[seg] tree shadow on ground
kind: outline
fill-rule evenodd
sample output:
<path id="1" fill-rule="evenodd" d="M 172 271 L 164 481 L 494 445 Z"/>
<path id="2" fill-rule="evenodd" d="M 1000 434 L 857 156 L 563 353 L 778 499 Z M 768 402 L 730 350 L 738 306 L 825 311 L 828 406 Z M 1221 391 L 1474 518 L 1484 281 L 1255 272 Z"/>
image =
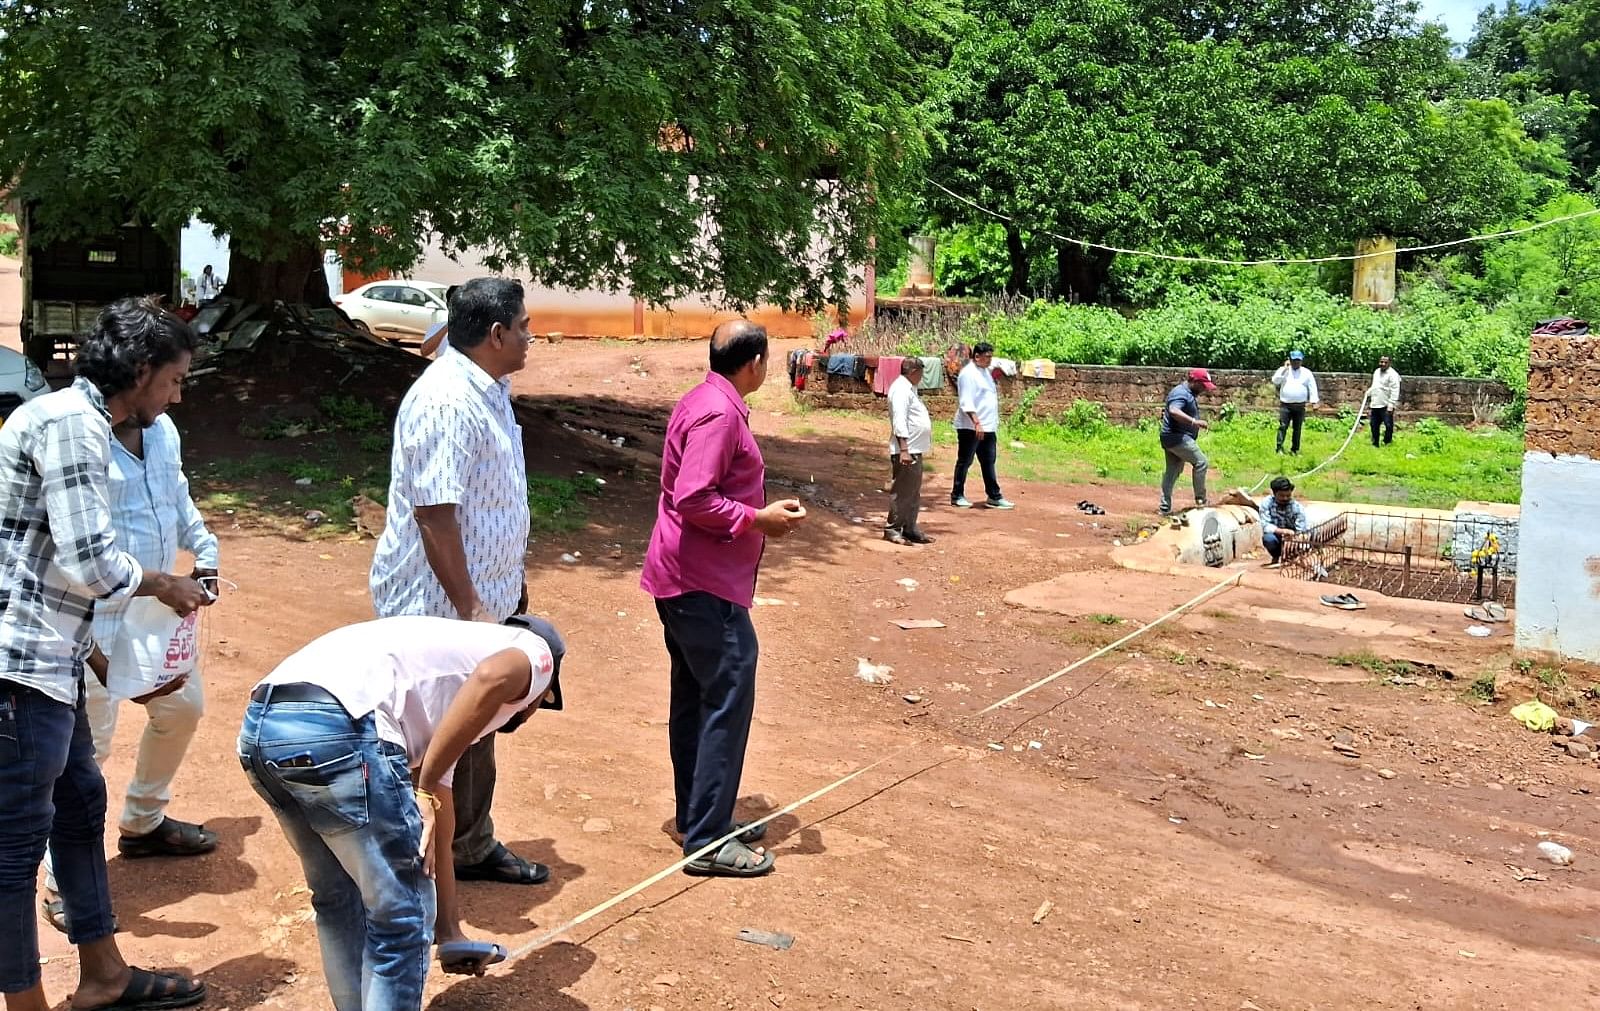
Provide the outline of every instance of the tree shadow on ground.
<path id="1" fill-rule="evenodd" d="M 208 819 L 207 826 L 219 835 L 218 848 L 211 853 L 195 857 L 127 859 L 116 855 L 107 864 L 114 907 L 121 931 L 135 936 L 204 937 L 218 930 L 216 925 L 154 917 L 146 915 L 199 894 L 226 895 L 250 891 L 256 884 L 258 873 L 243 857 L 244 841 L 261 829 L 261 816 Z"/>
<path id="2" fill-rule="evenodd" d="M 453 985 L 436 996 L 427 1006 L 427 1011 L 498 1011 L 503 1008 L 535 1008 L 541 1011 L 589 1011 L 590 1005 L 562 991 L 576 984 L 596 962 L 596 955 L 586 948 L 567 942 L 556 942 L 502 968 L 498 968 L 483 977 L 467 979 Z"/>

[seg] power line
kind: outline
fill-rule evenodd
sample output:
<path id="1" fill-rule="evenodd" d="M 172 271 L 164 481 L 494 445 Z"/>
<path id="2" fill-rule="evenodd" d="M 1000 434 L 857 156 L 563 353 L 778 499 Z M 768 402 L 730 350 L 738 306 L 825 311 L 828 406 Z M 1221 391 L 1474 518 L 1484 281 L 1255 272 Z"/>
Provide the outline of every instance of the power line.
<path id="1" fill-rule="evenodd" d="M 1045 229 L 1032 229 L 1059 241 L 1109 252 L 1177 262 L 1232 266 L 1291 265 L 1352 261 L 1383 256 L 1429 251 L 1520 235 L 1556 225 L 1600 214 L 1600 207 L 1517 228 L 1438 243 L 1371 252 L 1307 258 L 1271 258 L 1238 260 L 1204 256 L 1173 254 L 1115 246 L 1067 236 Z M 1015 223 L 1015 219 L 983 206 L 935 181 L 929 180 L 934 187 L 984 214 L 1008 223 Z"/>

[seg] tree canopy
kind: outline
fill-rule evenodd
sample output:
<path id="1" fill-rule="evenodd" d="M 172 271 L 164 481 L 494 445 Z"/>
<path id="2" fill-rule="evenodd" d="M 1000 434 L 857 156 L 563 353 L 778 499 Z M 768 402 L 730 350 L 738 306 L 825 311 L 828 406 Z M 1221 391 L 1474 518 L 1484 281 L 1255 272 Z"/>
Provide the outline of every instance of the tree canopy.
<path id="1" fill-rule="evenodd" d="M 1453 237 L 1514 215 L 1536 197 L 1526 168 L 1561 158 L 1529 137 L 1505 101 L 1463 96 L 1443 31 L 1417 21 L 1415 5 L 1405 0 L 1355 0 L 1339 4 L 1270 0 L 1248 5 L 1178 3 L 1173 0 L 968 0 L 972 21 L 956 44 L 940 106 L 943 144 L 932 165 L 932 178 L 1014 220 L 1007 233 L 1010 290 L 1024 289 L 1033 257 L 1048 251 L 1057 257 L 1056 294 L 1095 301 L 1108 275 L 1112 256 L 1040 236 L 1046 231 L 1108 244 L 1180 252 L 1264 256 L 1348 247 L 1358 238 L 1382 234 L 1428 241 Z M 944 222 L 977 220 L 971 207 L 934 195 L 927 206 Z"/>
<path id="2" fill-rule="evenodd" d="M 197 215 L 233 237 L 236 279 L 241 257 L 284 272 L 265 293 L 291 298 L 327 241 L 365 265 L 404 269 L 434 235 L 448 251 L 476 247 L 548 284 L 623 290 L 657 302 L 693 292 L 720 292 L 730 303 L 843 304 L 853 265 L 865 262 L 877 212 L 873 189 L 891 195 L 917 178 L 925 155 L 922 83 L 954 15 L 940 4 L 868 0 L 755 0 L 691 5 L 678 0 L 371 0 L 261 0 L 255 3 L 201 4 L 160 0 L 0 0 L 0 179 L 15 179 L 17 196 L 41 200 L 39 222 L 47 234 L 89 234 L 128 216 L 171 228 Z"/>

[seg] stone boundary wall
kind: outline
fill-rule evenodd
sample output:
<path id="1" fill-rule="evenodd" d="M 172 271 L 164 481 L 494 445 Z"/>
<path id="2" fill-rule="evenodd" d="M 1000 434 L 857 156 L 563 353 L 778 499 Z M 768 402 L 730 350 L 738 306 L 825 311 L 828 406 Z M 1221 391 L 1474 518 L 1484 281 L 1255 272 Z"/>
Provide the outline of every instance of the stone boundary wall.
<path id="1" fill-rule="evenodd" d="M 1529 379 L 1525 421 L 1526 449 L 1531 452 L 1583 455 L 1600 461 L 1600 431 L 1587 416 L 1587 398 L 1594 382 L 1600 381 L 1600 336 L 1566 337 L 1535 334 L 1531 339 Z"/>
<path id="2" fill-rule="evenodd" d="M 1026 377 L 998 379 L 1003 414 L 1014 410 L 1027 390 L 1039 389 L 1031 411 L 1036 418 L 1063 414 L 1077 399 L 1100 403 L 1112 422 L 1130 424 L 1159 415 L 1166 393 L 1186 375 L 1186 369 L 1156 367 L 1057 365 L 1055 380 Z M 1492 420 L 1495 413 L 1511 403 L 1512 391 L 1499 381 L 1402 376 L 1401 422 L 1430 417 L 1457 425 Z M 1247 411 L 1276 411 L 1278 401 L 1268 372 L 1214 369 L 1210 372 L 1219 389 L 1201 398 L 1203 415 L 1214 420 L 1225 402 Z M 887 412 L 886 398 L 873 393 L 867 381 L 829 375 L 820 354 L 807 379 L 806 389 L 795 395 L 808 406 Z M 1357 407 L 1370 384 L 1370 374 L 1316 373 L 1322 403 L 1314 413 L 1333 416 L 1344 406 Z M 944 387 L 922 393 L 933 417 L 947 419 L 955 414 L 955 375 L 947 369 Z M 1535 399 L 1530 385 L 1530 429 Z M 865 356 L 869 364 L 876 365 L 876 356 Z M 1597 429 L 1584 433 L 1592 442 Z M 1561 395 L 1552 391 L 1552 401 Z"/>

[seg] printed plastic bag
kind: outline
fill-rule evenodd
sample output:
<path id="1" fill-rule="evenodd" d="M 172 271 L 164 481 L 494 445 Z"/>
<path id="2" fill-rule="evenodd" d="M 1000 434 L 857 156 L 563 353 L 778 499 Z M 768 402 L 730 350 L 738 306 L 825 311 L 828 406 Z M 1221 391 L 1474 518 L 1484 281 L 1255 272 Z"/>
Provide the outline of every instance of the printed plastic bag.
<path id="1" fill-rule="evenodd" d="M 198 611 L 180 619 L 176 613 L 153 597 L 139 597 L 132 600 L 124 613 L 121 629 L 107 654 L 108 660 L 107 692 L 115 699 L 124 699 L 144 696 L 195 670 L 198 657 Z"/>

